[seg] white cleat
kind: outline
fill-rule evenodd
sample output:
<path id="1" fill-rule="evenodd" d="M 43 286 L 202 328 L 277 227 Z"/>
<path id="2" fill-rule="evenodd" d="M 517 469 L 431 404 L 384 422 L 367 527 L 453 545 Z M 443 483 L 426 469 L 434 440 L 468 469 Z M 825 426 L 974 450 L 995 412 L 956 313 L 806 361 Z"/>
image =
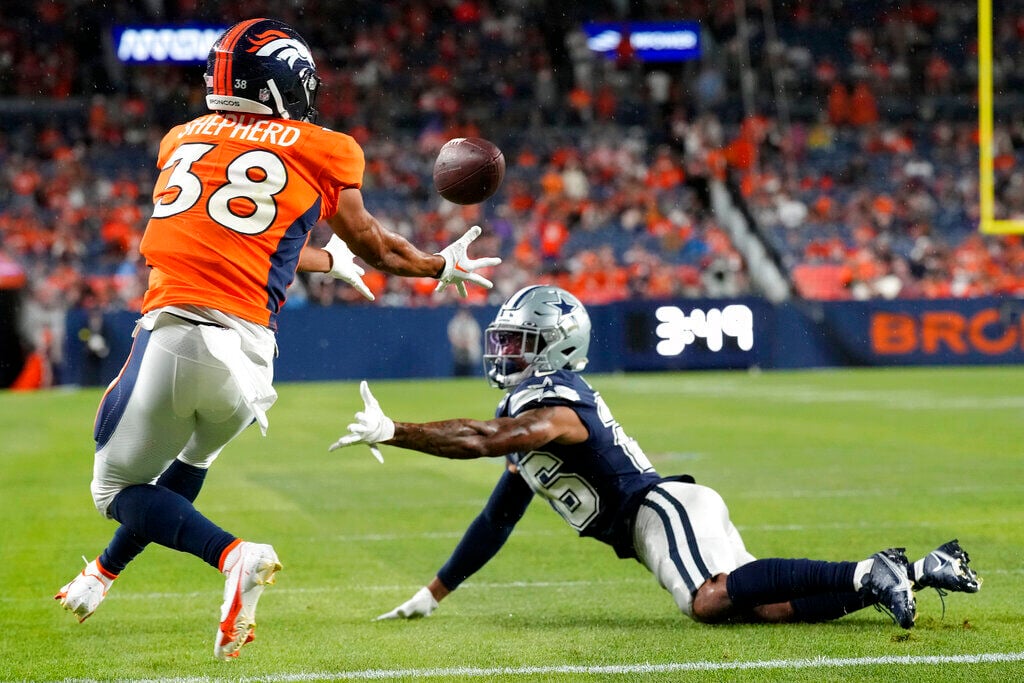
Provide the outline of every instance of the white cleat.
<path id="1" fill-rule="evenodd" d="M 275 582 L 275 573 L 283 568 L 272 546 L 242 541 L 232 550 L 225 561 L 222 571 L 226 576 L 224 600 L 221 610 L 221 621 L 216 635 L 214 652 L 215 658 L 227 660 L 238 656 L 242 646 L 254 639 L 256 605 L 265 587 Z"/>
<path id="2" fill-rule="evenodd" d="M 62 587 L 54 597 L 66 609 L 72 612 L 82 622 L 93 614 L 103 600 L 117 575 L 112 574 L 104 569 L 99 563 L 98 558 L 86 563 L 84 569 L 71 581 Z"/>

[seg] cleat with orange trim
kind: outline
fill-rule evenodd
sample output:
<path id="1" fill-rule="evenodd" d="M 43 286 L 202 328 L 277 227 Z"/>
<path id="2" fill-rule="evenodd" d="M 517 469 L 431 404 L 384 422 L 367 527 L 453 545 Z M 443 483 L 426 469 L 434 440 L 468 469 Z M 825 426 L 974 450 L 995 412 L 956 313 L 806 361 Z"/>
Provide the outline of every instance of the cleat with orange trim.
<path id="1" fill-rule="evenodd" d="M 93 614 L 103 600 L 117 575 L 110 573 L 99 564 L 99 557 L 90 562 L 87 562 L 85 568 L 71 581 L 62 587 L 54 597 L 63 607 L 76 615 L 81 623 Z"/>
<path id="2" fill-rule="evenodd" d="M 275 582 L 275 574 L 283 567 L 271 545 L 241 541 L 236 543 L 225 555 L 221 571 L 226 577 L 224 600 L 221 610 L 221 621 L 216 634 L 214 654 L 217 659 L 226 660 L 237 657 L 242 646 L 254 640 L 255 614 L 257 603 L 265 587 Z"/>

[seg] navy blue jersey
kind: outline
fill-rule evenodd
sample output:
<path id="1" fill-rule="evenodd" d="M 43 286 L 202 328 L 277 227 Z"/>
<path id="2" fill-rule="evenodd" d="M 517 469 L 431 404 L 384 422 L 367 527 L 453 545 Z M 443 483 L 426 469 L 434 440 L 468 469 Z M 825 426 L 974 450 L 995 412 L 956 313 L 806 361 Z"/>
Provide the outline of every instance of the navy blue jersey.
<path id="1" fill-rule="evenodd" d="M 469 526 L 453 553 L 437 574 L 443 585 L 452 591 L 480 569 L 500 550 L 536 494 L 545 499 L 581 535 L 595 538 L 612 546 L 620 558 L 636 558 L 632 537 L 632 524 L 637 508 L 648 490 L 662 481 L 635 440 L 626 435 L 599 394 L 578 373 L 559 371 L 552 374 L 530 377 L 505 396 L 496 410 L 496 417 L 514 417 L 526 411 L 546 406 L 565 406 L 574 410 L 589 432 L 589 438 L 580 444 L 566 445 L 551 443 L 528 453 L 516 453 L 506 456 L 516 473 L 506 469 L 491 494 L 485 507 Z"/>
<path id="2" fill-rule="evenodd" d="M 508 459 L 518 466 L 518 473 L 536 494 L 543 498 L 582 536 L 590 536 L 613 546 L 620 556 L 632 556 L 631 522 L 638 497 L 661 479 L 636 441 L 625 433 L 600 395 L 579 374 L 563 370 L 547 375 L 530 377 L 509 393 L 498 406 L 495 417 L 514 417 L 528 410 L 549 406 L 566 406 L 573 409 L 590 434 L 588 439 L 580 444 L 564 445 L 553 442 L 533 451 L 508 455 Z"/>

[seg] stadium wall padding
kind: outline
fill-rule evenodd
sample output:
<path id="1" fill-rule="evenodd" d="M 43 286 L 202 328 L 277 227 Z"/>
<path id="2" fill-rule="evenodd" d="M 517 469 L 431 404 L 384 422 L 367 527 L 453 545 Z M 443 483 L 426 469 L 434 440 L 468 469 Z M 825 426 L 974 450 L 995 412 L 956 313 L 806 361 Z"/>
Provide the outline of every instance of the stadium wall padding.
<path id="1" fill-rule="evenodd" d="M 22 294 L 20 289 L 8 289 L 0 288 L 0 388 L 9 387 L 17 378 L 23 367 L 25 360 L 25 353 L 20 332 L 19 320 Z"/>
<path id="2" fill-rule="evenodd" d="M 779 369 L 863 366 L 1018 364 L 1024 361 L 1024 300 L 1013 298 L 873 301 L 867 302 L 807 302 L 776 304 L 754 297 L 731 300 L 634 301 L 588 307 L 594 325 L 588 372 L 762 368 Z M 305 381 L 449 377 L 453 374 L 453 360 L 445 329 L 456 307 L 394 308 L 364 305 L 327 307 L 303 306 L 286 308 L 279 318 L 277 381 Z M 106 314 L 102 331 L 111 349 L 105 359 L 89 355 L 78 336 L 87 319 L 84 311 L 71 311 L 68 317 L 67 366 L 61 376 L 69 383 L 105 384 L 115 377 L 128 353 L 136 314 L 124 312 Z M 750 311 L 752 345 L 745 349 L 735 329 L 715 329 L 718 320 L 728 308 Z M 674 336 L 686 342 L 679 353 L 664 355 L 658 351 L 659 344 Z M 483 329 L 496 313 L 496 306 L 470 309 Z"/>

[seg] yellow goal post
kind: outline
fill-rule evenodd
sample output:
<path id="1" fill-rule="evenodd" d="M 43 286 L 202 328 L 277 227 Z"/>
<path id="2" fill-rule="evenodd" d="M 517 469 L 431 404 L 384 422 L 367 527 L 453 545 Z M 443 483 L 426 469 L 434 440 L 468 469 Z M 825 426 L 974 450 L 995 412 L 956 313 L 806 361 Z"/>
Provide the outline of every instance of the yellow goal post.
<path id="1" fill-rule="evenodd" d="M 993 135 L 993 111 L 992 36 L 992 0 L 978 0 L 978 67 L 979 157 L 979 185 L 980 215 L 979 228 L 982 233 L 997 234 L 1015 234 L 1024 233 L 1024 219 L 1000 219 L 995 216 L 995 185 Z"/>

